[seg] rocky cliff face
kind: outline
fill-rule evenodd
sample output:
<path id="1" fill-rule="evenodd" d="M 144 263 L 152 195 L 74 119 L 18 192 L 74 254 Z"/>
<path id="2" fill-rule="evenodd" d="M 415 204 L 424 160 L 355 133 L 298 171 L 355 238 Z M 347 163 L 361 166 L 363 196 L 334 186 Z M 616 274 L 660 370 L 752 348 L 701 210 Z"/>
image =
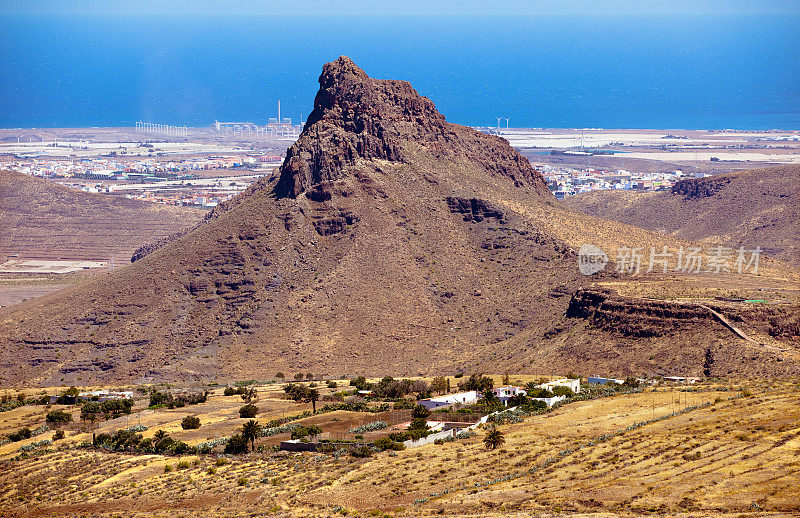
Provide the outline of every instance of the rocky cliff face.
<path id="1" fill-rule="evenodd" d="M 348 174 L 360 159 L 377 159 L 395 162 L 412 162 L 420 149 L 430 157 L 438 159 L 461 157 L 479 164 L 490 174 L 510 178 L 518 185 L 532 185 L 544 196 L 550 196 L 545 183 L 529 162 L 500 138 L 480 133 L 466 127 L 448 123 L 430 100 L 422 96 L 406 81 L 372 79 L 347 57 L 343 56 L 325 65 L 319 79 L 320 87 L 315 99 L 314 108 L 299 139 L 289 150 L 280 171 L 280 179 L 275 190 L 280 197 L 296 197 L 314 185 L 339 179 Z"/>

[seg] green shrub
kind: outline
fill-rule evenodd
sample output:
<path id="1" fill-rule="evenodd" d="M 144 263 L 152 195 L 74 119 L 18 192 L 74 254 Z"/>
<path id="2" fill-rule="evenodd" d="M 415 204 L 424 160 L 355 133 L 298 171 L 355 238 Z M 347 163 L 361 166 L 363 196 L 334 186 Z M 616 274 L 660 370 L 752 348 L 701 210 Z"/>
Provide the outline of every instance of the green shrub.
<path id="1" fill-rule="evenodd" d="M 167 451 L 173 448 L 175 441 L 170 436 L 166 436 L 155 441 L 155 436 L 154 438 L 154 442 L 153 446 L 156 451 L 159 452 Z"/>
<path id="2" fill-rule="evenodd" d="M 244 406 L 239 409 L 239 414 L 241 418 L 254 418 L 260 409 L 255 405 L 249 404 Z"/>
<path id="3" fill-rule="evenodd" d="M 28 427 L 23 427 L 16 432 L 9 434 L 8 437 L 12 442 L 15 442 L 30 438 L 32 436 L 32 432 Z"/>
<path id="4" fill-rule="evenodd" d="M 101 433 L 93 437 L 93 446 L 100 446 L 106 444 L 111 444 L 111 440 L 112 438 L 110 434 L 105 433 Z"/>
<path id="5" fill-rule="evenodd" d="M 124 414 L 130 414 L 133 403 L 133 399 L 118 399 L 114 400 L 107 400 L 100 403 L 99 409 L 106 419 L 119 417 Z"/>
<path id="6" fill-rule="evenodd" d="M 427 430 L 428 426 L 425 418 L 421 417 L 413 419 L 409 425 L 409 430 L 414 429 L 420 429 Z"/>
<path id="7" fill-rule="evenodd" d="M 66 423 L 72 421 L 72 414 L 65 412 L 61 410 L 54 410 L 46 413 L 46 422 L 51 423 Z"/>
<path id="8" fill-rule="evenodd" d="M 493 388 L 493 382 L 492 378 L 478 374 L 472 374 L 468 379 L 458 384 L 459 389 L 467 391 L 475 390 L 479 392 L 484 392 Z"/>
<path id="9" fill-rule="evenodd" d="M 229 438 L 224 450 L 225 454 L 235 454 L 246 453 L 248 446 L 248 442 L 240 434 L 236 434 Z"/>
<path id="10" fill-rule="evenodd" d="M 57 430 L 54 435 L 53 440 L 59 440 L 63 439 L 65 435 L 63 430 Z"/>
<path id="11" fill-rule="evenodd" d="M 523 410 L 530 412 L 534 412 L 543 410 L 547 409 L 547 405 L 544 401 L 535 400 L 526 402 L 524 406 L 523 405 Z"/>
<path id="12" fill-rule="evenodd" d="M 391 450 L 399 451 L 405 449 L 405 447 L 403 444 L 393 441 L 390 437 L 386 436 L 378 439 L 374 441 L 373 446 L 377 448 L 382 451 Z"/>
<path id="13" fill-rule="evenodd" d="M 164 467 L 164 473 L 168 473 L 173 471 L 173 467 L 169 464 L 166 464 Z"/>
<path id="14" fill-rule="evenodd" d="M 223 457 L 218 457 L 217 459 L 216 457 L 215 464 L 217 466 L 223 466 L 228 464 L 229 462 L 229 460 Z"/>
<path id="15" fill-rule="evenodd" d="M 412 409 L 416 407 L 416 402 L 410 399 L 404 398 L 394 402 L 393 407 L 394 410 L 405 409 Z"/>
<path id="16" fill-rule="evenodd" d="M 240 486 L 244 486 L 248 484 L 248 479 L 245 477 L 241 477 L 237 480 L 237 484 Z"/>
<path id="17" fill-rule="evenodd" d="M 176 454 L 182 454 L 189 453 L 195 449 L 191 447 L 183 441 L 175 441 L 172 450 Z"/>
<path id="18" fill-rule="evenodd" d="M 350 451 L 350 455 L 357 458 L 364 458 L 371 457 L 373 452 L 371 448 L 367 446 L 363 445 Z"/>
<path id="19" fill-rule="evenodd" d="M 322 429 L 317 425 L 311 425 L 307 427 L 302 426 L 297 427 L 291 431 L 291 439 L 299 439 L 308 436 L 314 436 L 318 435 L 322 433 Z"/>
<path id="20" fill-rule="evenodd" d="M 212 466 L 211 466 L 207 469 L 206 473 L 210 475 L 212 475 L 216 473 L 216 468 Z"/>
<path id="21" fill-rule="evenodd" d="M 430 416 L 431 413 L 430 410 L 423 406 L 418 404 L 413 409 L 412 414 L 414 418 L 424 418 Z"/>
<path id="22" fill-rule="evenodd" d="M 368 390 L 372 387 L 366 380 L 365 376 L 359 376 L 354 378 L 350 379 L 349 385 L 354 387 L 358 390 Z"/>
<path id="23" fill-rule="evenodd" d="M 299 439 L 308 436 L 309 434 L 308 428 L 304 426 L 300 426 L 291 431 L 291 439 Z"/>
<path id="24" fill-rule="evenodd" d="M 181 427 L 185 430 L 196 429 L 200 428 L 201 424 L 199 418 L 195 416 L 187 416 L 182 419 L 181 423 Z"/>
<path id="25" fill-rule="evenodd" d="M 70 387 L 63 392 L 56 400 L 56 404 L 71 405 L 75 404 L 80 391 L 75 387 Z"/>
<path id="26" fill-rule="evenodd" d="M 555 386 L 552 390 L 553 396 L 562 396 L 571 397 L 575 394 L 569 387 L 561 386 Z M 638 381 L 632 378 L 635 383 L 638 388 Z M 634 385 L 629 385 L 632 386 Z"/>
<path id="27" fill-rule="evenodd" d="M 101 414 L 101 408 L 99 403 L 90 401 L 83 404 L 81 408 L 81 412 L 80 416 L 83 421 L 89 420 L 89 421 L 93 422 L 98 419 Z"/>
<path id="28" fill-rule="evenodd" d="M 173 397 L 171 393 L 165 392 L 160 392 L 154 389 L 150 396 L 148 406 L 152 408 L 157 406 L 166 405 L 173 401 Z"/>
<path id="29" fill-rule="evenodd" d="M 177 467 L 178 470 L 184 469 L 188 469 L 190 466 L 189 462 L 187 461 L 182 460 L 178 462 Z"/>

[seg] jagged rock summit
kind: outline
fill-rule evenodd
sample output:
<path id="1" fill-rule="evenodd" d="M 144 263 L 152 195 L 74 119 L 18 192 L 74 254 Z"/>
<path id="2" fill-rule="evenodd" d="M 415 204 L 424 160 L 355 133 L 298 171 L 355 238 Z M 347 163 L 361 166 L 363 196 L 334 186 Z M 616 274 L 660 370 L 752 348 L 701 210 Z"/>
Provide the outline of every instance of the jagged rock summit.
<path id="1" fill-rule="evenodd" d="M 290 149 L 282 166 L 276 192 L 280 196 L 296 197 L 314 185 L 335 180 L 347 175 L 360 159 L 376 159 L 406 163 L 415 161 L 421 149 L 437 159 L 467 159 L 482 166 L 489 174 L 506 176 L 519 185 L 527 184 L 534 187 L 544 196 L 549 196 L 545 183 L 529 162 L 512 148 L 505 140 L 447 122 L 429 98 L 421 97 L 407 81 L 372 79 L 347 56 L 342 56 L 335 61 L 325 64 L 319 79 L 320 87 L 314 102 L 314 108 L 299 139 Z"/>

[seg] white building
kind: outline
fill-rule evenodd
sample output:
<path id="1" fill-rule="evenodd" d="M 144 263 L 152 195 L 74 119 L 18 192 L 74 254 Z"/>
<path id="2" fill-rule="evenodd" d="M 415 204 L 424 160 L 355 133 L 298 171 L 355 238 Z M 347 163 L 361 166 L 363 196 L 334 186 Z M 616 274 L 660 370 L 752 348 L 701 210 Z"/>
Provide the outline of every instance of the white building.
<path id="1" fill-rule="evenodd" d="M 558 387 L 566 387 L 572 390 L 572 392 L 576 394 L 580 392 L 580 380 L 578 379 L 563 378 L 561 379 L 550 381 L 537 386 L 537 388 L 548 390 L 552 392 L 553 388 Z"/>
<path id="2" fill-rule="evenodd" d="M 450 394 L 427 399 L 420 400 L 418 403 L 427 409 L 431 410 L 455 404 L 464 404 L 466 405 L 475 403 L 478 399 L 478 391 L 468 391 L 454 394 Z"/>
<path id="3" fill-rule="evenodd" d="M 97 397 L 99 401 L 126 399 L 133 399 L 134 395 L 133 391 L 112 391 L 105 389 L 106 390 L 101 390 L 82 392 L 79 393 L 79 397 L 84 398 L 92 398 Z"/>
<path id="4" fill-rule="evenodd" d="M 513 386 L 500 386 L 492 390 L 496 397 L 506 406 L 508 402 L 514 396 L 519 394 L 526 395 L 527 391 L 521 387 Z"/>

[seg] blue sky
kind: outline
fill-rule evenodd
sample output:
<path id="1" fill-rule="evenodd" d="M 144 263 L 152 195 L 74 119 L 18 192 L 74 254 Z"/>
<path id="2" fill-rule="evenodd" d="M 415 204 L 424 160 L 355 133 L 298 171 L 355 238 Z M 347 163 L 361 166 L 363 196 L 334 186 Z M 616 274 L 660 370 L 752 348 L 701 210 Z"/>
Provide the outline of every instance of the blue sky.
<path id="1" fill-rule="evenodd" d="M 643 15 L 675 14 L 800 14 L 800 1 L 796 0 L 496 0 L 489 2 L 485 0 L 405 0 L 394 2 L 383 2 L 379 0 L 303 0 L 281 1 L 231 0 L 223 2 L 203 0 L 0 0 L 0 14 L 106 14 L 117 15 L 136 14 L 159 15 L 371 15 L 559 15 L 604 14 Z"/>

